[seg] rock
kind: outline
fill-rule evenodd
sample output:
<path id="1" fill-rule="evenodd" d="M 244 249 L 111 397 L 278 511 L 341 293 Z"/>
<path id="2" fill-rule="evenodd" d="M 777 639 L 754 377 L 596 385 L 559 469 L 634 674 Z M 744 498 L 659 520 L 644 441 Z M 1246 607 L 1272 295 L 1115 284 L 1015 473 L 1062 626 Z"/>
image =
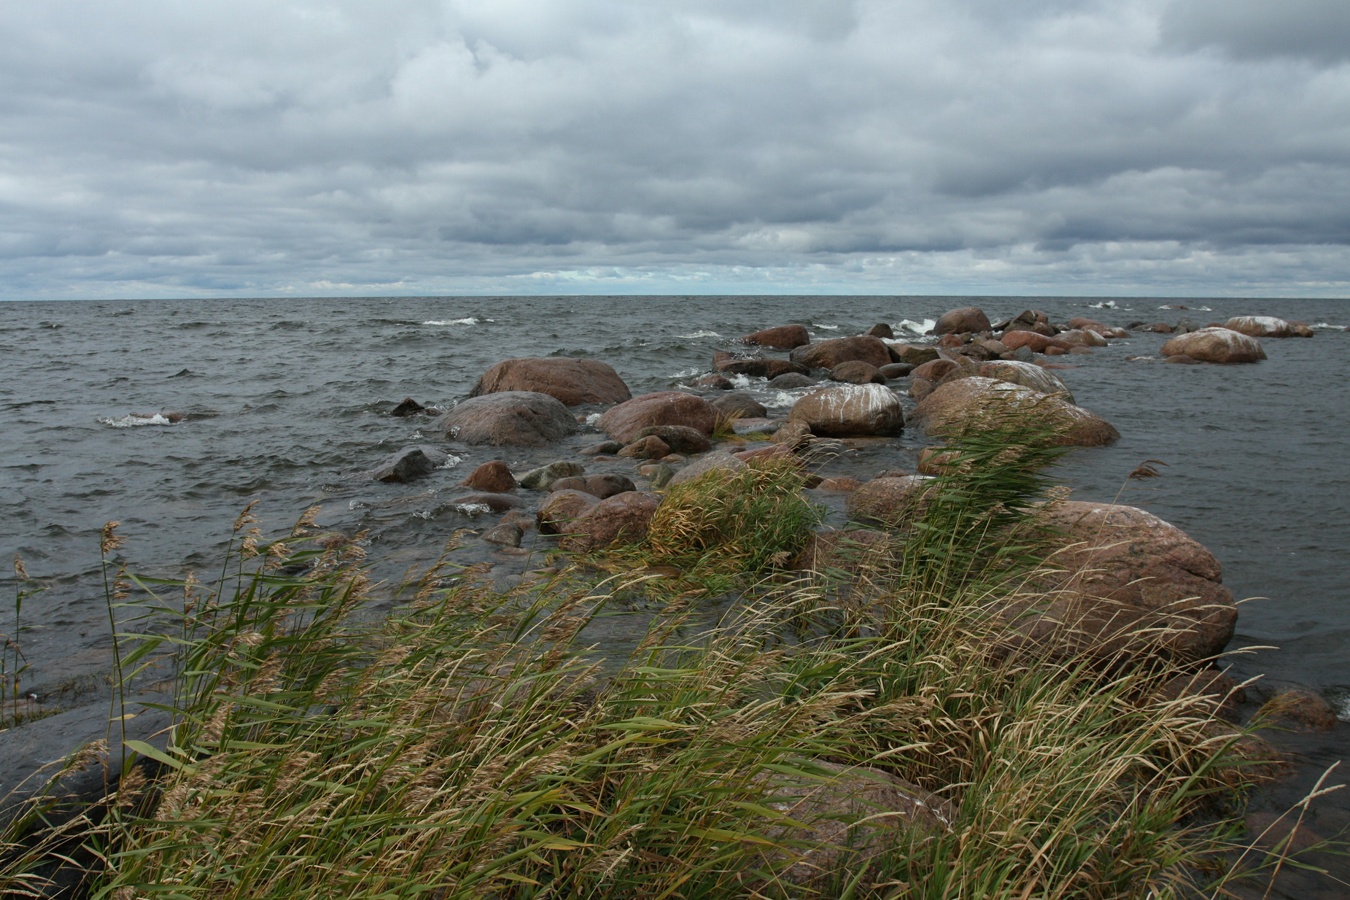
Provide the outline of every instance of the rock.
<path id="1" fill-rule="evenodd" d="M 895 335 L 891 326 L 885 323 L 878 323 L 870 328 L 865 334 L 887 340 L 895 339 Z"/>
<path id="2" fill-rule="evenodd" d="M 1250 363 L 1266 359 L 1266 354 L 1258 341 L 1239 332 L 1220 327 L 1208 327 L 1173 337 L 1162 346 L 1161 353 L 1165 356 L 1186 355 L 1203 362 L 1223 364 Z"/>
<path id="3" fill-rule="evenodd" d="M 519 478 L 519 484 L 524 488 L 541 491 L 547 491 L 555 481 L 561 478 L 580 476 L 584 474 L 584 467 L 577 463 L 569 461 L 556 461 L 531 470 Z"/>
<path id="4" fill-rule="evenodd" d="M 888 380 L 896 379 L 909 376 L 913 371 L 915 367 L 911 364 L 907 363 L 893 363 L 886 366 L 881 367 L 879 371 L 882 376 Z"/>
<path id="5" fill-rule="evenodd" d="M 660 502 L 656 495 L 644 492 L 634 491 L 618 494 L 599 501 L 570 523 L 568 530 L 560 540 L 560 546 L 572 552 L 585 552 L 611 546 L 618 543 L 636 543 L 645 538 L 652 518 Z"/>
<path id="6" fill-rule="evenodd" d="M 813 437 L 809 426 L 804 422 L 785 422 L 773 435 L 771 439 L 772 444 L 785 446 L 791 450 L 795 450 L 809 443 Z"/>
<path id="7" fill-rule="evenodd" d="M 501 392 L 535 392 L 550 395 L 567 406 L 620 403 L 632 398 L 629 389 L 611 366 L 597 360 L 562 357 L 534 357 L 504 360 L 490 367 L 478 380 L 468 396 L 475 397 Z"/>
<path id="8" fill-rule="evenodd" d="M 937 321 L 934 328 L 934 335 L 940 335 L 991 332 L 991 324 L 986 314 L 979 308 L 971 306 L 951 310 L 943 314 Z"/>
<path id="9" fill-rule="evenodd" d="M 619 451 L 618 456 L 623 458 L 660 460 L 672 454 L 672 448 L 660 438 L 654 435 L 648 435 L 632 442 Z"/>
<path id="10" fill-rule="evenodd" d="M 390 411 L 389 415 L 396 417 L 408 417 L 426 412 L 426 407 L 409 397 L 407 397 Z"/>
<path id="11" fill-rule="evenodd" d="M 1292 688 L 1281 692 L 1262 705 L 1257 715 L 1273 727 L 1304 733 L 1333 731 L 1337 724 L 1337 717 L 1333 708 L 1319 693 L 1307 688 Z"/>
<path id="12" fill-rule="evenodd" d="M 787 374 L 807 375 L 809 370 L 804 366 L 789 360 L 766 358 L 739 358 L 720 354 L 714 358 L 714 368 L 720 373 L 733 374 L 770 379 Z"/>
<path id="13" fill-rule="evenodd" d="M 450 501 L 450 505 L 457 511 L 466 515 L 473 516 L 489 512 L 499 513 L 522 507 L 523 503 L 519 498 L 511 495 L 487 492 L 474 492 L 457 496 Z"/>
<path id="14" fill-rule="evenodd" d="M 505 522 L 497 525 L 483 534 L 481 539 L 485 542 L 502 546 L 517 548 L 521 546 L 524 532 L 520 525 L 512 522 Z"/>
<path id="15" fill-rule="evenodd" d="M 1224 323 L 1223 327 L 1254 338 L 1268 337 L 1273 338 L 1286 338 L 1294 335 L 1294 329 L 1291 323 L 1279 318 L 1263 316 L 1240 316 L 1231 318 Z"/>
<path id="16" fill-rule="evenodd" d="M 950 381 L 937 387 L 919 403 L 910 417 L 931 435 L 958 436 L 969 429 L 981 429 L 1006 416 L 1024 416 L 1041 423 L 1053 433 L 1053 443 L 1062 446 L 1103 446 L 1119 439 L 1119 432 L 1101 417 L 1061 399 L 1020 385 L 980 376 L 973 376 Z"/>
<path id="17" fill-rule="evenodd" d="M 694 454 L 706 452 L 711 449 L 711 442 L 705 433 L 694 428 L 680 425 L 653 425 L 642 429 L 636 436 L 637 440 L 652 436 L 657 437 L 669 447 L 670 451 L 686 454 Z"/>
<path id="18" fill-rule="evenodd" d="M 721 470 L 734 471 L 744 467 L 745 463 L 731 454 L 723 451 L 720 451 L 706 455 L 675 472 L 666 484 L 673 487 L 678 484 L 695 479 L 711 471 Z"/>
<path id="19" fill-rule="evenodd" d="M 842 363 L 831 370 L 828 377 L 833 381 L 854 384 L 886 384 L 886 379 L 877 367 L 870 364 L 858 361 L 851 361 Z"/>
<path id="20" fill-rule="evenodd" d="M 709 436 L 713 433 L 717 420 L 716 410 L 702 398 L 681 392 L 658 392 L 639 396 L 612 408 L 603 414 L 596 423 L 598 428 L 614 439 L 626 444 L 632 443 L 642 429 L 655 425 L 681 425 L 693 428 Z"/>
<path id="21" fill-rule="evenodd" d="M 1050 322 L 1048 314 L 1043 311 L 1035 310 L 1024 310 L 1016 316 L 993 326 L 993 330 L 1001 332 L 1020 330 L 1032 331 L 1047 336 L 1053 336 L 1058 331 Z"/>
<path id="22" fill-rule="evenodd" d="M 1186 698 L 1230 721 L 1238 721 L 1238 703 L 1243 702 L 1246 693 L 1235 679 L 1215 669 L 1209 668 L 1196 673 L 1178 675 L 1167 682 L 1158 692 L 1158 699 L 1168 702 Z"/>
<path id="23" fill-rule="evenodd" d="M 448 461 L 448 454 L 431 447 L 418 446 L 404 449 L 388 459 L 371 472 L 371 477 L 375 480 L 387 483 L 406 483 L 430 474 Z"/>
<path id="24" fill-rule="evenodd" d="M 777 390 L 793 390 L 816 385 L 817 381 L 807 375 L 793 372 L 784 374 L 771 379 L 768 386 Z"/>
<path id="25" fill-rule="evenodd" d="M 1106 325 L 1097 321 L 1083 317 L 1073 317 L 1067 323 L 1069 329 L 1090 331 L 1104 338 L 1123 338 L 1128 336 L 1128 332 L 1124 329 Z"/>
<path id="26" fill-rule="evenodd" d="M 1150 333 L 1167 334 L 1173 333 L 1174 328 L 1171 324 L 1158 322 L 1159 323 L 1141 323 L 1136 326 L 1134 330 Z"/>
<path id="27" fill-rule="evenodd" d="M 781 350 L 791 350 L 810 343 L 810 336 L 805 326 L 798 324 L 792 324 L 765 329 L 746 336 L 741 339 L 744 343 L 769 347 Z"/>
<path id="28" fill-rule="evenodd" d="M 863 385 L 839 385 L 817 389 L 798 399 L 789 412 L 788 421 L 805 423 L 814 435 L 833 437 L 898 434 L 904 427 L 904 416 L 901 401 L 895 393 L 882 385 L 867 384 Z"/>
<path id="29" fill-rule="evenodd" d="M 932 480 L 922 474 L 895 477 L 879 477 L 865 483 L 847 497 L 845 508 L 850 519 L 859 522 L 877 524 L 894 529 L 906 529 L 923 511 L 924 506 L 923 499 L 924 489 Z"/>
<path id="30" fill-rule="evenodd" d="M 716 373 L 710 373 L 699 377 L 693 382 L 693 386 L 710 390 L 729 391 L 734 388 L 734 384 L 727 378 L 723 375 Z"/>
<path id="31" fill-rule="evenodd" d="M 587 447 L 579 451 L 580 454 L 588 456 L 611 455 L 616 454 L 621 450 L 623 446 L 620 442 L 612 440 L 607 440 Z"/>
<path id="32" fill-rule="evenodd" d="M 718 415 L 720 424 L 739 419 L 763 418 L 767 416 L 767 409 L 748 393 L 736 391 L 726 394 L 710 401 Z"/>
<path id="33" fill-rule="evenodd" d="M 841 363 L 852 361 L 865 362 L 878 368 L 893 362 L 888 347 L 880 338 L 865 335 L 832 339 L 800 347 L 792 351 L 790 360 L 810 369 L 833 369 Z"/>
<path id="34" fill-rule="evenodd" d="M 1010 350 L 1015 350 L 1021 347 L 1026 347 L 1034 352 L 1045 353 L 1051 348 L 1067 351 L 1071 345 L 1057 339 L 1032 331 L 1019 330 L 1004 332 L 1001 341 Z"/>
<path id="35" fill-rule="evenodd" d="M 1000 359 L 1011 350 L 1000 340 L 989 338 L 981 338 L 971 343 L 967 348 L 967 355 L 974 357 L 977 351 L 985 360 Z"/>
<path id="36" fill-rule="evenodd" d="M 1230 591 L 1221 582 L 1221 566 L 1208 550 L 1177 528 L 1144 510 L 1116 504 L 1064 501 L 1045 507 L 1043 523 L 1053 530 L 1051 563 L 1058 571 L 1045 573 L 1035 584 L 1038 600 L 1010 598 L 1002 613 L 1021 637 L 1058 653 L 1108 655 L 1121 651 L 1158 653 L 1186 663 L 1208 659 L 1221 652 L 1233 635 L 1238 612 Z"/>
<path id="37" fill-rule="evenodd" d="M 503 461 L 495 460 L 478 465 L 463 481 L 462 485 L 478 491 L 484 491 L 494 493 L 506 493 L 515 489 L 518 485 L 508 466 Z"/>
<path id="38" fill-rule="evenodd" d="M 982 364 L 977 371 L 979 375 L 1021 385 L 1043 393 L 1060 396 L 1071 404 L 1075 402 L 1072 394 L 1059 378 L 1047 370 L 1037 365 L 1016 361 L 998 360 Z"/>
<path id="39" fill-rule="evenodd" d="M 1185 354 L 1179 354 L 1171 356 L 1165 357 L 1164 362 L 1172 364 L 1193 365 L 1203 365 L 1202 361 Z"/>
<path id="40" fill-rule="evenodd" d="M 580 491 L 602 499 L 624 492 L 636 490 L 635 484 L 627 477 L 621 474 L 605 473 L 581 477 L 575 476 L 558 479 L 551 487 L 551 491 L 570 490 Z"/>
<path id="41" fill-rule="evenodd" d="M 1072 348 L 1084 348 L 1108 346 L 1109 343 L 1105 337 L 1095 331 L 1087 329 L 1078 329 L 1060 332 L 1055 339 L 1068 345 Z"/>
<path id="42" fill-rule="evenodd" d="M 939 358 L 920 365 L 911 372 L 912 377 L 926 380 L 936 383 L 940 381 L 947 375 L 960 368 L 960 364 L 951 359 Z"/>
<path id="43" fill-rule="evenodd" d="M 786 883 L 804 888 L 824 884 L 840 865 L 845 852 L 862 864 L 910 841 L 916 844 L 950 832 L 957 813 L 950 801 L 883 771 L 816 761 L 814 765 L 824 769 L 822 776 L 774 772 L 763 775 L 766 794 L 761 804 L 783 812 L 794 824 L 765 829 L 779 848 L 771 852 L 776 863 L 792 862 L 776 876 Z M 806 845 L 806 852 L 785 849 L 794 845 Z M 912 836 L 907 839 L 898 836 L 907 832 Z"/>
<path id="44" fill-rule="evenodd" d="M 915 366 L 921 366 L 926 363 L 938 359 L 940 355 L 938 349 L 930 346 L 918 347 L 907 345 L 891 345 L 891 349 L 898 362 L 908 363 Z"/>
<path id="45" fill-rule="evenodd" d="M 471 444 L 530 446 L 544 446 L 576 433 L 579 429 L 575 420 L 559 400 L 544 393 L 512 391 L 488 394 L 462 401 L 439 420 L 439 426 L 449 438 Z"/>
<path id="46" fill-rule="evenodd" d="M 572 522 L 601 501 L 590 493 L 574 490 L 559 490 L 550 494 L 539 509 L 536 515 L 539 531 L 544 534 L 559 534 L 568 531 Z"/>

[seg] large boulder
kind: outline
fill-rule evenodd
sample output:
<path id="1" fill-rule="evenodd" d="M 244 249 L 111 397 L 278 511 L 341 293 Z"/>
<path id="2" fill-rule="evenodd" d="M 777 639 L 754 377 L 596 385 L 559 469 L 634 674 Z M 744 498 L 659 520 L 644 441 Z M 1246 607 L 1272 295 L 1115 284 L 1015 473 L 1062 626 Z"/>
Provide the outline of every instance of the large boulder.
<path id="1" fill-rule="evenodd" d="M 893 361 L 890 351 L 883 339 L 868 335 L 837 338 L 806 345 L 793 350 L 790 356 L 792 361 L 811 369 L 833 369 L 843 362 L 856 361 L 868 363 L 878 368 Z"/>
<path id="2" fill-rule="evenodd" d="M 902 431 L 904 424 L 903 407 L 898 396 L 886 386 L 875 384 L 854 385 L 840 384 L 811 391 L 795 402 L 788 416 L 788 422 L 800 422 L 806 424 L 814 435 L 834 437 L 880 435 L 892 435 Z"/>
<path id="3" fill-rule="evenodd" d="M 492 366 L 480 377 L 470 393 L 470 397 L 508 391 L 526 391 L 548 394 L 568 406 L 587 404 L 612 404 L 624 402 L 632 397 L 629 389 L 611 366 L 597 360 L 562 357 L 533 357 L 504 360 Z"/>
<path id="4" fill-rule="evenodd" d="M 1259 341 L 1237 331 L 1222 327 L 1208 327 L 1173 337 L 1164 344 L 1161 351 L 1164 356 L 1188 356 L 1198 361 L 1222 364 L 1251 363 L 1266 359 L 1266 355 Z"/>
<path id="5" fill-rule="evenodd" d="M 1221 566 L 1208 550 L 1174 526 L 1141 509 L 1115 504 L 1066 501 L 1046 506 L 1042 520 L 1053 532 L 1054 551 L 1048 563 L 1056 570 L 1040 577 L 1034 596 L 1009 600 L 1001 612 L 1016 628 L 1017 643 L 1028 641 L 1056 652 L 1110 654 L 1120 650 L 1156 652 L 1184 662 L 1200 661 L 1221 652 L 1233 635 L 1238 612 L 1230 591 L 1221 582 Z"/>
<path id="6" fill-rule="evenodd" d="M 781 350 L 791 350 L 809 343 L 811 339 L 805 326 L 798 324 L 792 324 L 765 329 L 746 336 L 741 339 L 744 343 L 769 347 Z"/>
<path id="7" fill-rule="evenodd" d="M 937 387 L 917 405 L 911 416 L 912 421 L 926 429 L 929 434 L 949 437 L 958 436 L 968 430 L 985 428 L 1011 417 L 1026 417 L 1030 421 L 1041 422 L 1053 435 L 1053 443 L 1063 446 L 1103 446 L 1119 439 L 1119 432 L 1102 418 L 1059 397 L 1033 390 L 1021 385 L 980 376 L 973 376 L 950 381 Z"/>
<path id="8" fill-rule="evenodd" d="M 439 419 L 439 427 L 449 438 L 470 444 L 481 445 L 543 446 L 576 433 L 578 425 L 561 401 L 547 394 L 537 392 L 510 391 L 489 394 L 464 400 Z"/>
<path id="9" fill-rule="evenodd" d="M 597 421 L 597 427 L 612 438 L 624 444 L 632 444 L 643 429 L 661 425 L 679 425 L 689 427 L 711 437 L 717 422 L 717 412 L 708 402 L 697 396 L 676 391 L 669 391 L 641 395 L 608 410 Z"/>
<path id="10" fill-rule="evenodd" d="M 839 364 L 831 370 L 828 377 L 832 381 L 854 384 L 885 384 L 887 380 L 879 368 L 868 363 L 857 361 L 850 361 Z"/>
<path id="11" fill-rule="evenodd" d="M 933 331 L 935 335 L 980 333 L 991 331 L 991 324 L 985 312 L 977 307 L 970 306 L 951 310 L 940 316 L 936 323 Z"/>

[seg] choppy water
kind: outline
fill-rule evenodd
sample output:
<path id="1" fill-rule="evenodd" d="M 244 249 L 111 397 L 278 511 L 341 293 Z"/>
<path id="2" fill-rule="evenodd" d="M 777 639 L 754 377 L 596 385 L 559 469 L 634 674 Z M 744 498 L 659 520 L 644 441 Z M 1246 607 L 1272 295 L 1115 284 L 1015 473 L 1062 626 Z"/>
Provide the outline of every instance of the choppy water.
<path id="1" fill-rule="evenodd" d="M 454 405 L 488 366 L 506 357 L 551 354 L 594 357 L 613 365 L 636 393 L 681 386 L 709 369 L 714 351 L 735 348 L 734 338 L 762 327 L 800 321 L 819 339 L 859 332 L 880 321 L 914 337 L 946 309 L 978 304 L 996 321 L 1030 307 L 1047 310 L 1055 321 L 1086 314 L 1111 324 L 1191 318 L 1202 324 L 1240 314 L 1269 314 L 1316 324 L 1314 339 L 1265 340 L 1269 360 L 1249 367 L 1173 366 L 1150 360 L 1165 338 L 1141 332 L 1088 355 L 1062 358 L 1076 367 L 1059 373 L 1082 404 L 1114 422 L 1123 438 L 1111 448 L 1073 451 L 1060 475 L 1086 499 L 1115 499 L 1147 507 L 1195 536 L 1218 556 L 1236 596 L 1269 598 L 1244 604 L 1236 643 L 1280 646 L 1238 665 L 1314 686 L 1350 710 L 1350 478 L 1342 435 L 1349 420 L 1350 301 L 863 297 L 576 297 L 520 298 L 82 302 L 0 304 L 0 549 L 20 557 L 44 591 L 27 602 L 23 640 L 33 682 L 103 669 L 108 646 L 97 532 L 106 521 L 121 520 L 127 556 L 141 571 L 169 575 L 217 563 L 231 523 L 246 502 L 257 500 L 266 523 L 280 531 L 312 503 L 323 505 L 319 525 L 341 531 L 368 530 L 375 554 L 401 567 L 433 559 L 456 527 L 475 524 L 450 503 L 464 473 L 497 452 L 445 443 L 424 419 L 394 419 L 385 412 L 406 395 L 437 407 Z M 440 443 L 460 463 L 412 485 L 373 484 L 358 474 L 411 443 Z M 893 448 L 846 461 L 860 476 L 910 463 L 924 436 L 908 432 Z M 518 469 L 562 455 L 557 451 L 509 451 L 502 457 Z M 1129 482 L 1127 474 L 1147 458 L 1164 461 L 1159 479 Z M 794 398 L 750 381 L 764 403 L 784 414 Z"/>

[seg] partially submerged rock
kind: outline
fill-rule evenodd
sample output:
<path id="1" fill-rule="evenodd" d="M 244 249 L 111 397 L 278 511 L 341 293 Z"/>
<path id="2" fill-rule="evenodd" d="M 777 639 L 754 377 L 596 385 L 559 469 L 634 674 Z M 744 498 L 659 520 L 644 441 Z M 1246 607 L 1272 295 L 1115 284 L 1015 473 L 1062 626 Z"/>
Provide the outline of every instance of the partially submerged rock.
<path id="1" fill-rule="evenodd" d="M 558 441 L 577 432 L 579 427 L 564 404 L 550 395 L 536 392 L 508 391 L 476 397 L 462 401 L 440 419 L 440 427 L 447 437 L 469 444 L 541 446 Z"/>
<path id="2" fill-rule="evenodd" d="M 1103 446 L 1119 439 L 1119 432 L 1102 418 L 1059 397 L 1033 390 L 1024 386 L 981 376 L 973 376 L 950 381 L 939 386 L 920 402 L 911 416 L 913 422 L 925 428 L 929 434 L 954 437 L 973 429 L 979 430 L 1017 416 L 1042 425 L 1055 444 L 1066 446 Z"/>
<path id="3" fill-rule="evenodd" d="M 991 331 L 991 324 L 985 312 L 977 307 L 970 306 L 951 310 L 943 314 L 937 321 L 934 328 L 935 335 L 979 333 Z"/>
<path id="4" fill-rule="evenodd" d="M 792 324 L 765 329 L 748 335 L 741 339 L 744 343 L 770 347 L 781 350 L 791 350 L 810 342 L 810 336 L 805 326 L 798 324 Z"/>
<path id="5" fill-rule="evenodd" d="M 893 361 L 890 352 L 883 339 L 868 335 L 830 339 L 798 348 L 791 352 L 791 361 L 812 369 L 832 369 L 844 362 L 857 361 L 864 362 L 878 368 Z"/>
<path id="6" fill-rule="evenodd" d="M 798 399 L 789 413 L 788 422 L 800 422 L 806 424 L 814 435 L 835 437 L 897 434 L 903 429 L 905 419 L 902 405 L 898 396 L 886 386 L 875 384 L 853 385 L 841 384 L 815 390 Z"/>
<path id="7" fill-rule="evenodd" d="M 448 461 L 448 455 L 444 452 L 428 446 L 415 446 L 401 450 L 372 471 L 371 476 L 374 480 L 387 483 L 406 483 L 430 474 Z"/>
<path id="8" fill-rule="evenodd" d="M 566 357 L 531 357 L 504 360 L 490 367 L 478 380 L 468 396 L 475 397 L 492 393 L 522 391 L 548 394 L 567 406 L 620 403 L 632 398 L 629 389 L 611 366 L 597 360 Z"/>
<path id="9" fill-rule="evenodd" d="M 614 439 L 626 445 L 636 440 L 643 429 L 661 425 L 679 425 L 692 428 L 708 436 L 714 432 L 718 417 L 716 410 L 706 401 L 696 395 L 673 391 L 643 394 L 606 411 L 596 423 L 598 428 Z"/>
<path id="10" fill-rule="evenodd" d="M 1231 318 L 1224 323 L 1223 327 L 1254 338 L 1283 338 L 1295 336 L 1301 336 L 1298 331 L 1296 325 L 1280 318 L 1265 316 L 1239 316 Z M 1307 336 L 1312 336 L 1310 330 Z"/>
<path id="11" fill-rule="evenodd" d="M 615 495 L 600 501 L 586 510 L 566 526 L 559 545 L 572 552 L 584 552 L 607 547 L 620 543 L 638 543 L 647 535 L 651 520 L 661 502 L 655 494 L 633 491 Z"/>
<path id="12" fill-rule="evenodd" d="M 1236 331 L 1221 327 L 1209 327 L 1173 337 L 1162 346 L 1161 353 L 1165 356 L 1185 355 L 1199 361 L 1220 364 L 1253 363 L 1267 358 L 1262 346 L 1256 339 Z"/>

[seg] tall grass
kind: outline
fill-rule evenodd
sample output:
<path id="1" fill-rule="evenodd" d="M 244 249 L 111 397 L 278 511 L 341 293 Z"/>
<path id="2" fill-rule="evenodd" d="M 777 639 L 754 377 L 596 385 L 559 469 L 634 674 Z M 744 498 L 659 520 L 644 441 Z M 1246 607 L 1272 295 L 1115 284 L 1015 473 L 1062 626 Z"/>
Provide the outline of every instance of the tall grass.
<path id="1" fill-rule="evenodd" d="M 809 580 L 748 592 L 721 624 L 699 627 L 689 605 L 674 604 L 654 618 L 645 641 L 620 665 L 602 668 L 585 626 L 629 584 L 621 577 L 588 584 L 576 573 L 497 594 L 450 568 L 438 568 L 411 586 L 401 614 L 361 625 L 352 613 L 380 590 L 351 544 L 316 543 L 304 529 L 269 544 L 248 533 L 211 587 L 193 585 L 177 631 L 162 630 L 131 644 L 121 660 L 132 669 L 172 650 L 161 665 L 171 665 L 175 723 L 166 745 L 130 743 L 159 767 L 154 779 L 129 766 L 101 818 L 90 816 L 72 833 L 100 861 L 90 896 L 131 897 L 1206 897 L 1242 875 L 1235 867 L 1242 791 L 1249 778 L 1239 739 L 1207 697 L 1165 699 L 1159 688 L 1178 672 L 1167 661 L 1106 667 L 1027 654 L 1005 660 L 991 653 L 1002 628 L 988 613 L 1027 554 L 1004 550 L 1037 483 L 966 494 L 964 519 L 938 498 L 931 515 L 967 523 L 969 535 L 940 552 L 937 542 L 912 545 L 896 568 L 872 570 L 860 588 L 867 628 L 813 629 L 787 641 L 782 624 L 835 604 L 830 592 Z M 803 517 L 786 544 L 764 517 L 754 520 L 707 503 L 712 481 L 668 495 L 669 524 L 646 550 L 714 570 L 756 572 L 797 540 L 810 515 L 786 466 L 743 475 L 742 489 L 758 489 Z M 856 804 L 799 805 L 805 795 L 828 796 L 851 772 L 898 779 L 951 805 L 939 821 L 920 821 Z M 8 836 L 0 890 L 38 889 L 38 859 Z M 174 604 L 152 598 L 163 586 L 134 582 L 129 598 L 167 617 Z"/>

